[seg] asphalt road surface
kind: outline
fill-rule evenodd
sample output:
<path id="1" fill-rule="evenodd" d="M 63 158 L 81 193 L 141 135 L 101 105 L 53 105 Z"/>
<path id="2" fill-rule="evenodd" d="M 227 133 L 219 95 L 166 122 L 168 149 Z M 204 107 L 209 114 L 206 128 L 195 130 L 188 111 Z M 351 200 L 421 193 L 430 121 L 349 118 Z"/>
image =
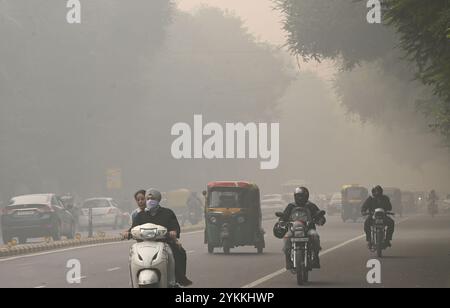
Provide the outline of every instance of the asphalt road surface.
<path id="1" fill-rule="evenodd" d="M 362 222 L 354 223 L 343 223 L 336 217 L 328 217 L 328 224 L 319 229 L 323 247 L 321 259 L 322 268 L 310 274 L 310 283 L 305 287 L 446 287 L 450 287 L 450 215 L 441 215 L 433 219 L 425 215 L 396 218 L 398 223 L 394 237 L 393 247 L 385 251 L 385 256 L 381 261 L 381 284 L 369 284 L 366 278 L 368 271 L 367 262 L 375 257 L 367 248 L 362 229 Z M 79 247 L 5 259 L 0 259 L 0 287 L 78 287 L 93 288 L 98 287 L 125 288 L 129 287 L 128 257 L 130 242 L 111 243 L 89 247 Z M 284 271 L 284 257 L 281 251 L 282 242 L 272 236 L 272 227 L 275 221 L 263 221 L 266 232 L 266 248 L 263 255 L 258 255 L 253 247 L 234 248 L 229 256 L 217 250 L 214 255 L 207 254 L 207 249 L 203 242 L 203 231 L 185 233 L 182 237 L 183 244 L 188 253 L 188 275 L 194 282 L 193 288 L 238 288 L 242 287 L 269 288 L 288 288 L 297 287 L 295 276 Z M 81 284 L 69 284 L 66 279 L 67 271 L 67 262 L 73 258 L 81 262 Z"/>

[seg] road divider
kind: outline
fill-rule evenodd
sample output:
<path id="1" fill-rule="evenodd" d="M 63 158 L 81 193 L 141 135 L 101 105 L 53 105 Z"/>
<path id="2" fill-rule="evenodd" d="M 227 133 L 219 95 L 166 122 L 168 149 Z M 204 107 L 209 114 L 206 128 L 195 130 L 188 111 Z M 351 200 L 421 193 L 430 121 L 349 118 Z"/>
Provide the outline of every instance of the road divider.
<path id="1" fill-rule="evenodd" d="M 75 236 L 75 238 L 70 240 L 52 241 L 51 238 L 46 238 L 43 242 L 18 245 L 14 239 L 9 245 L 0 246 L 0 258 L 4 258 L 35 253 L 53 250 L 57 250 L 71 247 L 84 246 L 91 246 L 97 244 L 102 244 L 106 243 L 119 242 L 123 240 L 122 235 L 108 235 L 102 231 L 98 231 L 95 237 L 90 238 L 81 236 L 78 232 Z M 181 227 L 183 233 L 204 230 L 204 221 L 196 225 Z M 269 220 L 275 218 L 274 214 L 276 209 L 263 209 L 263 220 Z"/>

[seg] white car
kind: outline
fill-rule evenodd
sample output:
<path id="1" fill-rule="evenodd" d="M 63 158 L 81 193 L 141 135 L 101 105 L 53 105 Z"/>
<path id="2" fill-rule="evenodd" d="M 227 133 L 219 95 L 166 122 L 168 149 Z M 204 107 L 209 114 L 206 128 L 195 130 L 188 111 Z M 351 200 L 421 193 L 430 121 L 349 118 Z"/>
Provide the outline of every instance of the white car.
<path id="1" fill-rule="evenodd" d="M 118 228 L 123 228 L 127 223 L 127 216 L 123 214 L 115 200 L 111 198 L 94 198 L 85 200 L 82 206 L 81 213 L 79 220 L 79 227 L 82 229 L 87 229 L 89 226 L 89 212 L 92 208 L 92 223 L 93 227 L 112 227 L 114 230 Z"/>
<path id="2" fill-rule="evenodd" d="M 284 200 L 283 199 L 281 194 L 268 194 L 270 195 L 265 195 L 262 197 L 261 204 L 262 207 L 283 207 L 286 205 Z"/>

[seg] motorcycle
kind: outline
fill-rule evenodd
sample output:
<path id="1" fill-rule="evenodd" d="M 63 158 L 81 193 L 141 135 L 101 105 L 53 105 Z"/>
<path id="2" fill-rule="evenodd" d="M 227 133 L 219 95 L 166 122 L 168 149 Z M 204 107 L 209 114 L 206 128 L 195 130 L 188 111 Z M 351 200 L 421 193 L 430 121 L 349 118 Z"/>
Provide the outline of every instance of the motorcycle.
<path id="1" fill-rule="evenodd" d="M 131 229 L 132 238 L 139 241 L 130 247 L 129 262 L 131 281 L 132 288 L 169 288 L 175 286 L 175 262 L 172 253 L 168 244 L 168 234 L 167 229 L 161 226 L 153 224 L 145 224 Z"/>
<path id="2" fill-rule="evenodd" d="M 283 220 L 284 216 L 282 212 L 277 212 L 276 216 L 280 218 L 279 223 L 287 227 L 288 233 L 284 236 L 291 241 L 291 245 L 290 256 L 293 267 L 292 271 L 296 276 L 298 285 L 303 285 L 309 281 L 309 273 L 312 269 L 314 254 L 311 240 L 308 235 L 309 230 L 311 229 L 311 225 L 325 216 L 326 211 L 321 211 L 313 218 L 306 208 L 296 208 L 290 218 L 290 222 L 284 222 Z"/>
<path id="3" fill-rule="evenodd" d="M 395 214 L 391 212 L 387 212 L 383 209 L 380 208 L 375 210 L 373 214 L 369 213 L 363 213 L 364 216 L 372 215 L 372 223 L 370 228 L 371 232 L 371 236 L 370 247 L 371 252 L 375 252 L 379 258 L 382 258 L 382 251 L 387 248 L 385 244 L 386 235 L 387 227 L 385 221 L 387 215 L 395 216 Z"/>

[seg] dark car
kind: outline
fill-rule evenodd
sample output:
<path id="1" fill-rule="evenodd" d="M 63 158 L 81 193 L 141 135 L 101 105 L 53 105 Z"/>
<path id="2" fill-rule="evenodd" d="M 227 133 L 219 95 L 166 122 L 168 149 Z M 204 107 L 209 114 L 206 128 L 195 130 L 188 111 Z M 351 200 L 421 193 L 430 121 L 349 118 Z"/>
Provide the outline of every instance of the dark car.
<path id="1" fill-rule="evenodd" d="M 75 221 L 72 215 L 63 205 L 55 194 L 38 194 L 34 195 L 25 195 L 12 198 L 9 204 L 3 208 L 1 219 L 2 237 L 5 244 L 11 241 L 16 236 L 21 244 L 26 243 L 28 238 L 46 237 L 48 236 L 53 238 L 53 240 L 60 240 L 62 235 L 66 236 L 70 239 L 74 238 L 75 230 Z"/>

